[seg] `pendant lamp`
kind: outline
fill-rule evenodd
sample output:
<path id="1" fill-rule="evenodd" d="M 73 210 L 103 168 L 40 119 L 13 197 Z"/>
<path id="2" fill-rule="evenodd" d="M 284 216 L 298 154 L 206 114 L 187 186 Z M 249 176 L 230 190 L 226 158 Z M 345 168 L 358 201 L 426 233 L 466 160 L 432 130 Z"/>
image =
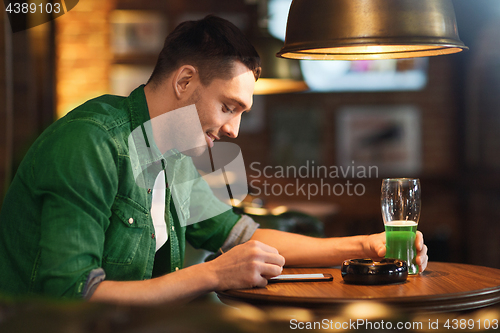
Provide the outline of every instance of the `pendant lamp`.
<path id="1" fill-rule="evenodd" d="M 272 36 L 268 31 L 268 0 L 244 0 L 249 4 L 256 4 L 257 16 L 256 25 L 251 31 L 250 39 L 260 57 L 262 71 L 260 77 L 255 84 L 254 95 L 262 95 L 288 93 L 304 91 L 309 89 L 303 78 L 299 60 L 289 60 L 276 57 L 276 53 L 280 50 L 283 45 L 282 41 Z"/>
<path id="2" fill-rule="evenodd" d="M 275 54 L 282 47 L 283 42 L 269 34 L 267 30 L 261 29 L 252 39 L 252 43 L 259 54 L 261 61 L 262 72 L 260 77 L 255 84 L 254 95 L 261 95 L 287 93 L 305 91 L 308 87 L 303 78 L 299 61 L 277 58 Z"/>
<path id="3" fill-rule="evenodd" d="M 407 58 L 432 56 L 456 53 L 468 49 L 459 38 L 452 0 L 293 0 L 289 11 L 284 47 L 277 53 L 278 57 L 294 59 L 333 60 L 363 60 Z"/>

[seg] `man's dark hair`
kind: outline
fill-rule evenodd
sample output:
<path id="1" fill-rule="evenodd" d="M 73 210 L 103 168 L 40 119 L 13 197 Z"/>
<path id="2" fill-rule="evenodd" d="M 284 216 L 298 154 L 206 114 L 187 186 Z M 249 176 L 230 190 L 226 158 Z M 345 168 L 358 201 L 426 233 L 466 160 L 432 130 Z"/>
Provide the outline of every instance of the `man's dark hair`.
<path id="1" fill-rule="evenodd" d="M 261 72 L 259 55 L 253 46 L 243 33 L 232 23 L 224 19 L 210 15 L 198 21 L 187 21 L 178 25 L 167 37 L 154 70 L 148 82 L 156 86 L 166 77 L 183 65 L 192 65 L 198 70 L 201 83 L 206 86 L 215 78 L 230 79 L 235 61 L 239 61 L 254 73 L 256 81 Z"/>

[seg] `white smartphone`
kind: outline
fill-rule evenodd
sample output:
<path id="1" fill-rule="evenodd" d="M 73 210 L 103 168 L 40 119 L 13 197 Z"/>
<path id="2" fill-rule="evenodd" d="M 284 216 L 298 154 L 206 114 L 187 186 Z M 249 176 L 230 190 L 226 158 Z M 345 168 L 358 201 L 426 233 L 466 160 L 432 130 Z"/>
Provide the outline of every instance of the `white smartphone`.
<path id="1" fill-rule="evenodd" d="M 325 281 L 329 281 L 333 280 L 333 276 L 331 274 L 319 273 L 317 274 L 285 274 L 274 277 L 269 279 L 268 281 L 271 282 L 304 282 Z"/>

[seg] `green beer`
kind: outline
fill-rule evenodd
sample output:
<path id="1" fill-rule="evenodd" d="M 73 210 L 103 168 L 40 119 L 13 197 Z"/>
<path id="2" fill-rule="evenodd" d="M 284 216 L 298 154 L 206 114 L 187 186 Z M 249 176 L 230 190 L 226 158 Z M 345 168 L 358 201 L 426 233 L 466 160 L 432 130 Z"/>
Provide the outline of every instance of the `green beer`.
<path id="1" fill-rule="evenodd" d="M 418 274 L 418 266 L 415 262 L 416 254 L 415 240 L 417 228 L 417 223 L 413 221 L 393 221 L 385 223 L 386 239 L 386 258 L 395 258 L 407 261 L 409 275 L 410 274 Z"/>

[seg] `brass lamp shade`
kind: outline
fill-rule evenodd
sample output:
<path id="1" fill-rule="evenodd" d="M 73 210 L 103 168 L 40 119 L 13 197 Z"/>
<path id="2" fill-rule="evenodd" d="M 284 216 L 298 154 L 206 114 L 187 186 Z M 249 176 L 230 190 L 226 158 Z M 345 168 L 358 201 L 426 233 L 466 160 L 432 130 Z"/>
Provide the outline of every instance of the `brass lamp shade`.
<path id="1" fill-rule="evenodd" d="M 261 59 L 262 74 L 255 84 L 254 95 L 260 95 L 286 93 L 297 92 L 303 91 L 309 89 L 303 78 L 298 60 L 289 60 L 277 58 L 275 54 L 283 45 L 282 41 L 275 38 L 263 30 L 258 33 L 256 37 L 252 39 L 252 43 L 259 54 Z"/>
<path id="2" fill-rule="evenodd" d="M 293 0 L 289 12 L 284 47 L 277 53 L 278 57 L 294 59 L 333 60 L 357 60 L 390 59 L 433 56 L 460 52 L 468 49 L 459 38 L 454 10 L 451 0 Z"/>

